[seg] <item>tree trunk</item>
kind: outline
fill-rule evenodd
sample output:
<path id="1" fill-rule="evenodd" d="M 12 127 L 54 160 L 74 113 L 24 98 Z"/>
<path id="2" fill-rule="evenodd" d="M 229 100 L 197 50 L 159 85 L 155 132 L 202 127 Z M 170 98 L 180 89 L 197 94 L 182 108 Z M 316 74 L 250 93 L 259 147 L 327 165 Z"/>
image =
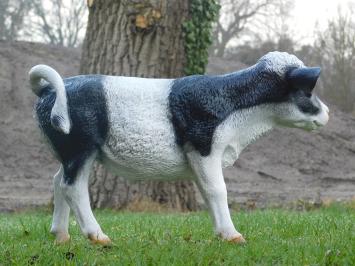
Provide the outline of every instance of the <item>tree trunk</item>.
<path id="1" fill-rule="evenodd" d="M 88 0 L 89 18 L 86 36 L 83 47 L 80 73 L 98 73 L 103 74 L 148 77 L 158 78 L 163 77 L 167 78 L 182 76 L 185 63 L 184 40 L 182 36 L 182 23 L 188 18 L 188 0 L 171 1 L 165 0 Z M 109 173 L 101 166 L 96 165 L 91 177 L 90 192 L 93 207 L 101 207 L 126 208 L 133 205 L 138 209 L 145 201 L 162 204 L 166 207 L 181 210 L 193 210 L 197 208 L 194 186 L 191 181 L 166 182 L 149 181 L 145 182 L 130 182 Z"/>

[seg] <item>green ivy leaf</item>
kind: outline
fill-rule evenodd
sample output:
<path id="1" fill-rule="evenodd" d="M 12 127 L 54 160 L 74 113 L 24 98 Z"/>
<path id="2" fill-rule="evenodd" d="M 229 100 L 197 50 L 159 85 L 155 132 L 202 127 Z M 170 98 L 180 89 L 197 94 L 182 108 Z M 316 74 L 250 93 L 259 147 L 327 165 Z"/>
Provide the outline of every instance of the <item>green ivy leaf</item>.
<path id="1" fill-rule="evenodd" d="M 182 24 L 183 32 L 185 40 L 185 50 L 187 62 L 186 66 L 184 69 L 186 75 L 199 74 L 204 74 L 206 66 L 208 62 L 208 49 L 212 42 L 212 24 L 218 17 L 220 6 L 215 0 L 190 0 L 190 13 L 191 19 Z"/>

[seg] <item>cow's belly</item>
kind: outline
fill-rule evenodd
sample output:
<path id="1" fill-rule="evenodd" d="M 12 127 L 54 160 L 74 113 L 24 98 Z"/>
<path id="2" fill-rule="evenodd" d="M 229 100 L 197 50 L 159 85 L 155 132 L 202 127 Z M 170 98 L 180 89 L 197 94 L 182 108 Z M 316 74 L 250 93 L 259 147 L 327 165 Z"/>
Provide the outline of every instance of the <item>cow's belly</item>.
<path id="1" fill-rule="evenodd" d="M 134 179 L 171 179 L 191 178 L 192 174 L 186 158 L 181 148 L 177 145 L 173 128 L 169 118 L 168 97 L 170 89 L 169 85 L 171 81 L 167 80 L 159 80 L 139 79 L 133 84 L 128 84 L 127 87 L 120 88 L 116 88 L 114 84 L 120 84 L 120 80 L 113 80 L 112 84 L 107 84 L 106 89 L 108 103 L 109 131 L 105 144 L 102 148 L 104 155 L 103 161 L 111 170 L 125 178 Z M 126 84 L 127 80 L 123 80 L 122 84 Z"/>
<path id="2" fill-rule="evenodd" d="M 105 157 L 103 161 L 104 165 L 113 173 L 126 179 L 133 180 L 164 180 L 168 181 L 186 179 L 193 179 L 193 174 L 190 168 L 186 162 L 181 162 L 181 165 L 175 161 L 162 160 L 158 163 L 154 163 L 156 158 L 146 156 L 138 162 L 138 157 L 132 158 L 120 158 L 116 156 L 114 158 L 110 156 L 111 157 Z"/>
<path id="3" fill-rule="evenodd" d="M 138 124 L 133 127 L 124 127 L 111 129 L 111 133 L 108 138 L 106 143 L 103 148 L 104 155 L 104 162 L 109 169 L 122 177 L 130 179 L 157 179 L 161 180 L 166 179 L 171 180 L 187 178 L 191 178 L 191 171 L 184 154 L 180 148 L 175 144 L 173 132 L 161 131 L 154 130 L 154 127 L 143 129 Z"/>

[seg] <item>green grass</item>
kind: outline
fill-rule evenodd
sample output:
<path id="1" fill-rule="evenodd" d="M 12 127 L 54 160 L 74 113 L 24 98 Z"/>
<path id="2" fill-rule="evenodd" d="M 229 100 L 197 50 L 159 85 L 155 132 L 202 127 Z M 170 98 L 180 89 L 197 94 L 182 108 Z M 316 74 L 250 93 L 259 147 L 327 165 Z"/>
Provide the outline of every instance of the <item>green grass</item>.
<path id="1" fill-rule="evenodd" d="M 75 222 L 71 220 L 71 233 L 72 239 L 69 244 L 58 246 L 53 244 L 54 239 L 49 232 L 51 217 L 50 213 L 43 211 L 38 211 L 16 214 L 0 214 L 0 265 L 143 265 L 297 265 L 355 265 L 355 210 L 349 207 L 341 206 L 331 206 L 333 207 L 305 212 L 275 209 L 250 211 L 245 211 L 233 214 L 233 219 L 239 231 L 243 233 L 249 243 L 243 246 L 225 242 L 218 239 L 213 235 L 211 222 L 209 216 L 204 212 L 188 214 L 156 214 L 103 211 L 95 211 L 98 221 L 115 244 L 110 247 L 93 246 L 81 235 Z"/>

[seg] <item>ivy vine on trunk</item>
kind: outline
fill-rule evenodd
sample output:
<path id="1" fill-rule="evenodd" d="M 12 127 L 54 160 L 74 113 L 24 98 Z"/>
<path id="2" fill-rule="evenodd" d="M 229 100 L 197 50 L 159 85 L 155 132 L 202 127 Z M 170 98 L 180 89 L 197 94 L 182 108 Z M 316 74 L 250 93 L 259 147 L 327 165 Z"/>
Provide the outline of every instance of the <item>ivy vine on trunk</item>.
<path id="1" fill-rule="evenodd" d="M 217 20 L 220 6 L 215 0 L 190 0 L 190 19 L 183 23 L 183 27 L 185 42 L 185 50 L 187 61 L 186 65 L 184 69 L 186 75 L 201 74 L 205 73 L 206 66 L 208 62 L 208 50 L 212 42 L 212 31 L 213 23 Z"/>

